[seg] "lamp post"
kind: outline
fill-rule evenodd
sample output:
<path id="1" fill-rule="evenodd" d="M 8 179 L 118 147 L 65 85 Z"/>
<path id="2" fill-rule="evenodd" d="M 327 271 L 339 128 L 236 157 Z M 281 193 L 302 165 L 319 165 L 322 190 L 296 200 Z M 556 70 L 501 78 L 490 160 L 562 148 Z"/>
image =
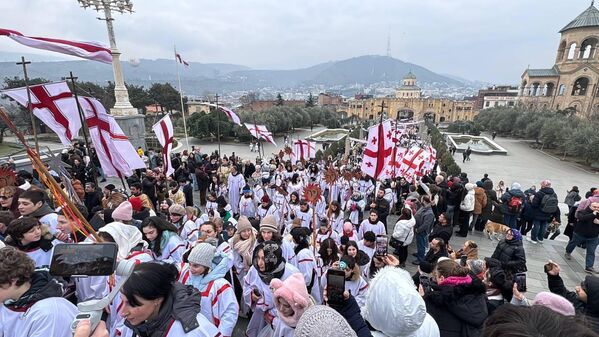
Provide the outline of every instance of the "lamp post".
<path id="1" fill-rule="evenodd" d="M 133 13 L 131 0 L 77 0 L 82 8 L 86 9 L 89 7 L 94 9 L 99 12 L 103 11 L 105 17 L 97 19 L 106 21 L 107 28 L 111 50 L 113 58 L 112 63 L 115 82 L 115 97 L 116 101 L 114 106 L 111 110 L 111 114 L 117 116 L 130 116 L 139 114 L 137 109 L 132 106 L 129 100 L 127 88 L 125 87 L 120 60 L 120 53 L 117 48 L 114 32 L 112 13 L 114 11 L 121 13 Z"/>

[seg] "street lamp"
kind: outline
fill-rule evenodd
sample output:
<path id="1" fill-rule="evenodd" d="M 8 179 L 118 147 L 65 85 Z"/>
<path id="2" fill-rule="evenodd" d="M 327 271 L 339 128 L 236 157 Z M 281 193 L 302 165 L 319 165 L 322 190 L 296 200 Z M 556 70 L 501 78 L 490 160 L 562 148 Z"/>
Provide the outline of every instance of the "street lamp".
<path id="1" fill-rule="evenodd" d="M 133 13 L 132 9 L 133 5 L 130 0 L 77 0 L 81 7 L 85 9 L 91 8 L 99 12 L 103 11 L 105 17 L 97 19 L 106 21 L 111 50 L 113 58 L 112 63 L 115 82 L 115 97 L 116 101 L 114 106 L 111 110 L 111 114 L 117 116 L 129 116 L 138 114 L 137 109 L 132 106 L 129 100 L 128 92 L 125 86 L 122 71 L 121 64 L 119 59 L 120 53 L 117 48 L 114 34 L 112 12 L 113 11 L 121 13 Z"/>

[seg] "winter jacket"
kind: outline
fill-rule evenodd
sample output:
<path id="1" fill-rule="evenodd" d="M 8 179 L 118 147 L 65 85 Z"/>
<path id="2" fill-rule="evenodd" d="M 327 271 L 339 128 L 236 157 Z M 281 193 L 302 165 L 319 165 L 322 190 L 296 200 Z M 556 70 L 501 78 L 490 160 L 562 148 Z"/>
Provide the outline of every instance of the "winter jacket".
<path id="1" fill-rule="evenodd" d="M 492 256 L 493 259 L 496 259 L 501 262 L 502 268 L 513 273 L 523 272 L 527 272 L 526 262 L 526 258 L 525 253 L 522 242 L 523 241 L 514 239 L 508 241 L 508 240 L 504 238 L 498 244 Z"/>
<path id="2" fill-rule="evenodd" d="M 470 183 L 465 184 L 465 188 L 467 192 L 460 204 L 460 210 L 464 211 L 465 212 L 471 212 L 474 210 L 475 204 L 475 190 L 474 192 L 475 185 Z"/>
<path id="3" fill-rule="evenodd" d="M 534 210 L 534 220 L 547 220 L 551 217 L 555 217 L 556 219 L 560 218 L 559 206 L 554 214 L 545 213 L 541 209 L 541 202 L 543 198 L 546 194 L 555 194 L 554 190 L 550 187 L 543 187 L 535 194 L 532 203 L 532 207 Z"/>
<path id="4" fill-rule="evenodd" d="M 465 337 L 480 336 L 482 331 L 483 324 L 488 315 L 485 291 L 485 287 L 481 281 L 469 275 L 464 278 L 471 281 L 456 285 L 437 285 L 433 286 L 433 290 L 425 294 L 424 299 L 428 313 L 438 322 L 441 336 L 446 337 Z"/>
<path id="5" fill-rule="evenodd" d="M 415 215 L 416 225 L 416 234 L 424 235 L 430 233 L 433 227 L 434 221 L 434 214 L 430 205 L 424 206 L 417 210 Z"/>
<path id="6" fill-rule="evenodd" d="M 62 286 L 45 271 L 36 271 L 31 280 L 31 288 L 21 296 L 17 301 L 0 306 L 0 335 L 6 337 L 44 336 L 63 337 L 71 337 L 72 335 L 70 328 L 71 323 L 78 312 L 77 307 L 62 297 L 63 293 Z"/>
<path id="7" fill-rule="evenodd" d="M 482 211 L 482 215 L 488 218 L 491 213 L 492 213 L 493 209 L 493 201 L 497 203 L 498 201 L 497 197 L 496 192 L 493 188 L 493 184 L 492 180 L 488 179 L 483 183 L 483 187 L 487 198 L 487 202 L 485 206 L 483 207 Z"/>
<path id="8" fill-rule="evenodd" d="M 558 275 L 553 275 L 547 274 L 548 282 L 548 287 L 551 292 L 559 295 L 565 298 L 573 304 L 577 314 L 584 315 L 589 327 L 596 332 L 599 333 L 599 278 L 589 275 L 585 279 L 583 283 L 587 296 L 587 301 L 586 303 L 580 300 L 576 292 L 568 290 L 564 285 L 562 278 Z"/>
<path id="9" fill-rule="evenodd" d="M 412 243 L 414 236 L 414 227 L 416 223 L 415 218 L 411 217 L 410 219 L 398 220 L 394 228 L 392 236 L 397 240 L 403 242 L 404 246 L 406 246 Z"/>
<path id="10" fill-rule="evenodd" d="M 473 213 L 478 215 L 482 214 L 482 211 L 485 206 L 486 208 L 487 201 L 487 197 L 484 189 L 480 187 L 477 187 L 474 189 L 475 193 L 475 203 Z"/>
<path id="11" fill-rule="evenodd" d="M 345 318 L 345 319 L 356 333 L 357 337 L 373 337 L 364 319 L 361 315 L 360 307 L 354 297 L 350 293 L 350 297 L 341 304 L 329 304 L 330 307 L 334 309 Z"/>
<path id="12" fill-rule="evenodd" d="M 521 199 L 523 205 L 525 201 L 526 197 L 524 193 L 521 190 L 517 189 L 511 189 L 503 194 L 501 198 L 502 206 L 502 212 L 505 214 L 518 214 L 516 213 L 510 213 L 509 210 L 509 203 L 512 197 L 516 197 Z"/>
<path id="13" fill-rule="evenodd" d="M 427 312 L 425 302 L 416 290 L 408 272 L 400 268 L 386 267 L 379 271 L 371 281 L 369 292 L 366 297 L 365 305 L 362 309 L 362 315 L 376 331 L 372 333 L 374 337 L 387 336 L 400 337 L 404 336 L 417 337 L 440 337 L 438 324 Z"/>
<path id="14" fill-rule="evenodd" d="M 589 206 L 584 210 L 578 212 L 578 221 L 574 228 L 574 233 L 586 238 L 597 238 L 599 235 L 599 224 L 595 224 L 595 220 L 599 219 L 599 215 L 595 215 Z"/>
<path id="15" fill-rule="evenodd" d="M 565 198 L 564 203 L 568 205 L 570 207 L 574 206 L 574 205 L 576 202 L 581 200 L 581 197 L 578 192 L 574 191 L 570 191 L 566 197 Z"/>
<path id="16" fill-rule="evenodd" d="M 447 193 L 447 205 L 459 206 L 462 198 L 462 194 L 464 190 L 462 185 L 459 183 L 454 183 L 449 189 Z"/>
<path id="17" fill-rule="evenodd" d="M 429 236 L 429 242 L 433 240 L 435 238 L 439 238 L 444 239 L 445 243 L 449 243 L 453 233 L 453 226 L 449 225 L 446 225 L 436 224 L 433 228 Z"/>
<path id="18" fill-rule="evenodd" d="M 374 202 L 375 206 L 373 209 L 377 211 L 379 220 L 383 222 L 386 222 L 387 217 L 389 214 L 389 205 L 390 207 L 389 201 L 388 201 L 384 198 L 378 198 L 379 197 L 376 198 L 366 205 L 365 211 L 370 211 L 371 209 L 370 204 Z"/>
<path id="19" fill-rule="evenodd" d="M 127 320 L 124 324 L 138 336 L 158 337 L 163 336 L 192 336 L 196 337 L 205 336 L 217 336 L 219 333 L 218 329 L 205 317 L 200 313 L 201 301 L 201 295 L 192 285 L 186 286 L 176 282 L 171 289 L 171 295 L 164 301 L 156 318 L 144 322 L 136 326 L 132 326 Z"/>

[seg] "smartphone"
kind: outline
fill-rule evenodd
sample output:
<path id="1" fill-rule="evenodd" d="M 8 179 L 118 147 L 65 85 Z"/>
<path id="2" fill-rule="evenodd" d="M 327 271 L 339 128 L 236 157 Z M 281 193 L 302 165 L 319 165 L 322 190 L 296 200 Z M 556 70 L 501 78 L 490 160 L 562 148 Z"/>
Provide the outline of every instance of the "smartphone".
<path id="1" fill-rule="evenodd" d="M 514 280 L 517 286 L 517 290 L 520 292 L 525 292 L 527 291 L 526 278 L 526 274 L 524 273 L 518 273 L 516 274 L 515 275 Z"/>
<path id="2" fill-rule="evenodd" d="M 55 245 L 50 265 L 50 274 L 54 276 L 71 277 L 100 276 L 108 276 L 113 274 L 116 268 L 118 247 L 115 243 L 73 244 L 59 244 Z"/>
<path id="3" fill-rule="evenodd" d="M 344 300 L 343 294 L 345 290 L 345 272 L 341 270 L 335 269 L 329 269 L 327 272 L 327 291 L 328 303 L 335 304 L 342 304 Z"/>
<path id="4" fill-rule="evenodd" d="M 378 256 L 386 256 L 388 253 L 388 237 L 385 235 L 377 235 L 376 240 L 376 246 L 375 255 Z"/>
<path id="5" fill-rule="evenodd" d="M 431 278 L 428 276 L 424 275 L 420 275 L 419 278 L 420 284 L 423 288 L 425 292 L 429 292 L 432 290 L 431 283 Z"/>
<path id="6" fill-rule="evenodd" d="M 468 256 L 464 255 L 460 257 L 460 265 L 464 267 L 467 265 L 467 260 Z"/>

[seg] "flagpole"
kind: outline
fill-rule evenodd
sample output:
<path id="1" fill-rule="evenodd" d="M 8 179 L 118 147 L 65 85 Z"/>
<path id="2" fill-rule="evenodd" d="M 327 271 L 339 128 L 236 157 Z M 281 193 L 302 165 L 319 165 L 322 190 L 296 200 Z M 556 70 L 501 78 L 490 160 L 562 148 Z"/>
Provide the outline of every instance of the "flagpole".
<path id="1" fill-rule="evenodd" d="M 219 98 L 218 94 L 215 94 L 215 101 L 216 109 L 215 111 L 217 120 L 216 125 L 217 123 L 217 131 L 218 151 L 218 155 L 220 158 L 221 154 L 221 149 L 220 130 L 220 116 L 218 113 L 219 108 L 218 103 L 218 98 Z"/>
<path id="2" fill-rule="evenodd" d="M 85 143 L 87 150 L 87 155 L 91 158 L 90 153 L 91 149 L 88 136 L 89 130 L 85 121 L 84 116 L 83 110 L 78 99 L 77 89 L 75 81 L 78 77 L 74 77 L 73 72 L 71 70 L 68 77 L 63 78 L 70 80 L 73 87 L 73 93 L 76 103 L 78 111 Z M 97 187 L 98 185 L 97 176 L 98 175 L 94 174 L 94 182 Z"/>
<path id="3" fill-rule="evenodd" d="M 32 111 L 31 94 L 29 87 L 28 75 L 26 66 L 32 62 L 30 61 L 26 61 L 24 57 L 25 56 L 21 56 L 21 62 L 15 63 L 18 65 L 22 65 L 23 69 L 25 85 L 27 93 L 28 102 L 27 103 L 27 107 L 30 117 L 35 143 L 36 152 L 39 153 L 39 144 L 37 134 L 37 130 L 35 124 L 35 119 Z"/>
<path id="4" fill-rule="evenodd" d="M 177 76 L 179 89 L 181 108 L 181 112 L 183 119 L 185 137 L 187 145 L 187 147 L 188 152 L 190 148 L 187 129 L 186 124 L 185 110 L 182 93 L 182 88 L 180 76 L 179 66 L 178 64 L 176 46 L 174 46 L 175 60 L 177 72 Z"/>
<path id="5" fill-rule="evenodd" d="M 258 128 L 256 122 L 255 117 L 253 118 L 254 122 L 254 125 L 256 132 L 257 137 L 258 145 L 259 158 L 262 159 L 262 155 L 261 150 L 263 151 L 263 148 L 261 144 L 261 138 L 259 136 L 261 135 L 258 132 Z"/>

